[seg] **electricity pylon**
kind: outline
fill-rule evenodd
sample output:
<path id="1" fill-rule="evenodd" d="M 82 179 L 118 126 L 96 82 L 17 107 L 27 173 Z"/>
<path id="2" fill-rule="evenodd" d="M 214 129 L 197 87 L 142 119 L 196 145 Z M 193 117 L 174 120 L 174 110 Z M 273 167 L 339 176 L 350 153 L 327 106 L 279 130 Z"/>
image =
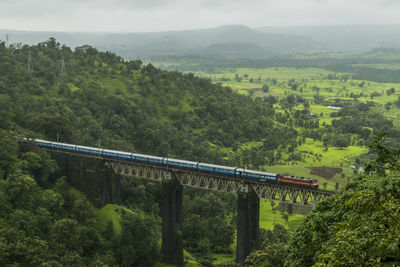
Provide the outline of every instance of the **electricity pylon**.
<path id="1" fill-rule="evenodd" d="M 64 81 L 62 82 L 67 81 L 67 73 L 65 65 L 64 57 L 62 57 L 61 66 L 61 80 Z"/>

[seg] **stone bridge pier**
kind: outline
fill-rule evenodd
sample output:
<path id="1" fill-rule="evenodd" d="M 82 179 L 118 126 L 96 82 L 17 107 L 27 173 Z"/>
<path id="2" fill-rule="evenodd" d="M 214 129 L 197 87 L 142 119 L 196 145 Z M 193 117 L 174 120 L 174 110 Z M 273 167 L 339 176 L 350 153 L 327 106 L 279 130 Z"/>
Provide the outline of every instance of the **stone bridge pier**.
<path id="1" fill-rule="evenodd" d="M 182 208 L 183 198 L 183 187 L 176 178 L 162 182 L 162 204 L 161 208 L 162 222 L 162 249 L 163 261 L 166 263 L 181 267 L 184 263 L 183 258 L 182 230 L 183 224 Z"/>
<path id="2" fill-rule="evenodd" d="M 237 214 L 238 219 L 237 232 L 237 242 L 236 261 L 242 266 L 244 266 L 244 262 L 247 256 L 253 251 L 259 249 L 259 221 L 260 201 L 258 196 L 253 190 L 248 193 L 238 193 L 238 201 Z"/>
<path id="3" fill-rule="evenodd" d="M 83 157 L 66 153 L 52 152 L 52 157 L 57 163 L 60 168 L 59 171 L 59 175 L 65 176 L 72 185 L 79 190 L 84 192 L 88 197 L 98 208 L 110 203 L 121 204 L 121 190 L 120 175 L 105 166 L 105 162 L 100 160 L 88 157 Z"/>
<path id="4" fill-rule="evenodd" d="M 182 231 L 182 211 L 183 187 L 177 179 L 173 179 L 163 181 L 162 188 L 162 204 L 161 208 L 162 222 L 162 253 L 164 262 L 170 264 L 177 266 L 183 266 L 184 263 L 183 258 Z M 258 196 L 253 190 L 248 193 L 238 193 L 237 210 L 238 216 L 236 261 L 242 266 L 244 266 L 244 262 L 247 256 L 253 251 L 259 249 L 259 223 L 260 201 Z"/>

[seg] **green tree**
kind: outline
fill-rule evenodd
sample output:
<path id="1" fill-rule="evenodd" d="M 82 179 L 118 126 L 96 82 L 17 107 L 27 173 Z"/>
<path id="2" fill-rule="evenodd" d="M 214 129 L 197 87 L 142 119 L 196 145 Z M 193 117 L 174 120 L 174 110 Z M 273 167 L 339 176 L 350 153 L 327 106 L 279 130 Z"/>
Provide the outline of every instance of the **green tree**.
<path id="1" fill-rule="evenodd" d="M 376 157 L 369 166 L 369 171 L 352 179 L 343 191 L 318 203 L 315 208 L 296 231 L 289 244 L 289 253 L 286 266 L 394 266 L 400 264 L 400 254 L 398 244 L 400 216 L 400 172 L 395 161 L 399 159 L 394 157 L 398 150 L 392 150 L 384 146 L 382 142 L 382 136 L 378 136 L 370 147 L 377 152 Z"/>
<path id="2" fill-rule="evenodd" d="M 282 218 L 286 221 L 284 222 L 288 223 L 289 218 L 288 214 L 284 213 L 282 216 Z"/>
<path id="3" fill-rule="evenodd" d="M 324 189 L 325 190 L 326 190 L 327 184 L 327 182 L 324 182 L 322 185 Z"/>
<path id="4" fill-rule="evenodd" d="M 349 146 L 350 144 L 351 139 L 349 135 L 345 135 L 340 134 L 336 135 L 335 134 L 334 140 L 334 142 L 333 140 L 335 146 L 340 148 L 341 149 L 342 149 Z"/>
<path id="5" fill-rule="evenodd" d="M 141 219 L 138 215 L 127 213 L 123 215 L 123 218 L 121 224 L 122 228 L 121 233 L 115 244 L 116 248 L 116 253 L 120 266 L 150 266 L 154 264 L 159 257 L 158 246 L 157 247 L 158 237 L 157 232 L 155 229 L 156 222 L 150 218 L 146 219 Z"/>
<path id="6" fill-rule="evenodd" d="M 293 214 L 293 204 L 291 203 L 287 203 L 287 211 L 289 215 Z"/>
<path id="7" fill-rule="evenodd" d="M 263 92 L 266 93 L 268 92 L 270 88 L 269 87 L 268 85 L 264 84 L 262 87 Z"/>
<path id="8" fill-rule="evenodd" d="M 17 157 L 18 145 L 15 139 L 12 138 L 7 135 L 6 132 L 0 129 L 0 176 L 2 179 L 6 179 L 12 170 L 13 170 L 14 166 L 17 162 Z"/>

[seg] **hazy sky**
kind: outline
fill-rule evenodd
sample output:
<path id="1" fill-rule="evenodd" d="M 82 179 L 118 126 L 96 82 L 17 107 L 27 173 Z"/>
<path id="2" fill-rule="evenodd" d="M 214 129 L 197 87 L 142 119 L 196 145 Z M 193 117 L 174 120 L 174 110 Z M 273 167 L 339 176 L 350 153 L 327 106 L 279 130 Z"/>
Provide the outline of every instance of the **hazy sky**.
<path id="1" fill-rule="evenodd" d="M 251 27 L 293 25 L 312 25 L 357 24 L 400 24 L 400 17 L 398 13 L 400 9 L 400 0 L 0 0 L 0 28 L 7 29 L 57 31 L 137 32 L 192 29 L 213 27 L 228 24 L 243 24 Z"/>

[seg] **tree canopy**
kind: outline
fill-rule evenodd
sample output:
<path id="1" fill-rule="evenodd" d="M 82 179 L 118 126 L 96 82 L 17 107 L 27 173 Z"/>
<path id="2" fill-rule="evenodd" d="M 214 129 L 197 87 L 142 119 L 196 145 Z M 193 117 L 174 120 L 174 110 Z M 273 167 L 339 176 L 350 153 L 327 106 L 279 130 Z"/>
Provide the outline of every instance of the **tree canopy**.
<path id="1" fill-rule="evenodd" d="M 366 173 L 357 176 L 348 184 L 343 192 L 320 201 L 298 229 L 289 243 L 289 255 L 285 266 L 397 266 L 400 262 L 400 175 L 398 150 L 386 147 L 383 142 L 383 136 L 379 134 L 371 145 L 371 149 L 376 151 L 376 158 L 370 163 Z"/>

